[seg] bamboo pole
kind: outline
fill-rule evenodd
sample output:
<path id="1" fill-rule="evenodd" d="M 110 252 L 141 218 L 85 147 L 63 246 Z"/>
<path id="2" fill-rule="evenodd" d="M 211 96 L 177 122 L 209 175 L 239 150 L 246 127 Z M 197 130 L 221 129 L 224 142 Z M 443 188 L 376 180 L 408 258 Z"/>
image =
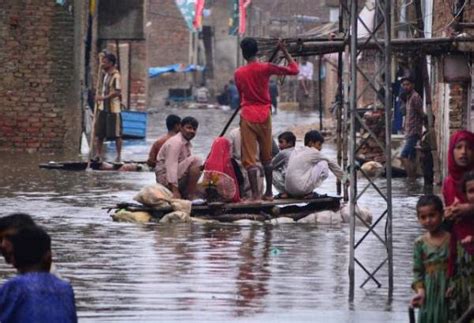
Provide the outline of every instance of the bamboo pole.
<path id="1" fill-rule="evenodd" d="M 474 37 L 460 37 L 456 38 L 446 37 L 438 38 L 426 38 L 404 39 L 392 39 L 390 43 L 394 52 L 418 52 L 416 53 L 439 55 L 451 51 L 456 51 L 456 43 L 467 42 L 474 42 Z M 288 51 L 294 57 L 322 55 L 332 53 L 344 52 L 345 40 L 323 41 L 314 42 L 303 39 L 288 38 L 283 40 L 288 44 Z M 357 44 L 358 48 L 363 50 L 378 49 L 380 45 L 384 43 L 384 38 L 377 41 L 372 40 L 368 41 L 361 39 Z M 259 51 L 261 55 L 268 55 L 276 45 L 276 41 L 259 40 Z"/>
<path id="2" fill-rule="evenodd" d="M 428 71 L 427 61 L 426 56 L 421 56 L 422 70 L 422 76 L 424 88 L 425 95 L 426 109 L 426 113 L 428 117 L 429 140 L 431 151 L 428 153 L 432 154 L 433 162 L 433 170 L 434 178 L 439 178 L 440 175 L 438 171 L 435 172 L 435 170 L 439 170 L 439 161 L 437 153 L 436 135 L 433 121 L 432 100 L 431 86 Z M 419 0 L 415 1 L 415 5 L 417 20 L 417 28 L 420 30 L 419 39 L 425 39 L 423 15 L 421 3 Z M 425 188 L 426 190 L 426 183 L 424 183 Z"/>
<path id="3" fill-rule="evenodd" d="M 89 159 L 88 163 L 87 168 L 90 168 L 90 162 L 93 157 L 94 150 L 95 136 L 95 131 L 97 119 L 98 111 L 98 103 L 96 100 L 95 104 L 93 116 L 91 133 L 90 144 Z M 98 56 L 99 61 L 97 78 L 96 83 L 95 100 L 99 95 L 100 87 L 102 75 L 102 61 L 104 57 L 105 56 L 103 52 L 100 52 Z"/>

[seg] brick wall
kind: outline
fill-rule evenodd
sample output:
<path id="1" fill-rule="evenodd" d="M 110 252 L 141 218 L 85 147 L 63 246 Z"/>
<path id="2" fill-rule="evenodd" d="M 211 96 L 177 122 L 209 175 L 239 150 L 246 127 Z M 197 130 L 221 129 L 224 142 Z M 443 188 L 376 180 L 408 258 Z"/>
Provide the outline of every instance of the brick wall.
<path id="1" fill-rule="evenodd" d="M 79 140 L 72 142 L 79 128 L 70 120 L 77 116 L 80 121 L 80 111 L 74 93 L 75 86 L 74 65 L 75 61 L 74 50 L 74 15 L 69 9 L 75 8 L 71 2 L 69 6 L 61 6 L 52 1 L 31 0 L 27 1 L 13 0 L 0 0 L 0 73 L 0 144 L 0 151 L 59 152 L 78 148 Z"/>
<path id="2" fill-rule="evenodd" d="M 448 113 L 449 119 L 447 120 L 450 133 L 456 130 L 468 127 L 467 117 L 470 106 L 468 100 L 468 94 L 472 86 L 468 83 L 449 83 L 449 98 L 443 102 L 433 102 L 438 108 L 436 112 L 439 114 L 443 112 L 445 108 Z M 446 37 L 450 35 L 454 32 L 462 32 L 462 30 L 457 30 L 455 22 L 453 24 L 453 16 L 451 13 L 452 9 L 447 1 L 439 0 L 434 0 L 433 25 L 433 37 Z M 434 76 L 438 82 L 444 82 L 442 70 L 443 64 L 442 56 L 436 59 L 437 65 Z M 463 17 L 463 22 L 474 22 L 474 10 L 473 6 L 467 5 L 464 12 Z M 440 101 L 439 97 L 434 96 L 434 101 Z M 467 29 L 466 32 L 471 32 L 471 29 Z"/>

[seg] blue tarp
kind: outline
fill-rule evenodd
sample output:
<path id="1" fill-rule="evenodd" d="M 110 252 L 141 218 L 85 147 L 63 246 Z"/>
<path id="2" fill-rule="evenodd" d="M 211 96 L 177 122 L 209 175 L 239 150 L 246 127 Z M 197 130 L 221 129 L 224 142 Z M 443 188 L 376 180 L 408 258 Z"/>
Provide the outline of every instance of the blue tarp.
<path id="1" fill-rule="evenodd" d="M 158 77 L 159 76 L 166 73 L 188 72 L 197 71 L 203 71 L 205 67 L 198 65 L 192 64 L 185 66 L 181 64 L 175 64 L 171 65 L 156 67 L 150 67 L 148 71 L 148 74 L 150 78 Z"/>

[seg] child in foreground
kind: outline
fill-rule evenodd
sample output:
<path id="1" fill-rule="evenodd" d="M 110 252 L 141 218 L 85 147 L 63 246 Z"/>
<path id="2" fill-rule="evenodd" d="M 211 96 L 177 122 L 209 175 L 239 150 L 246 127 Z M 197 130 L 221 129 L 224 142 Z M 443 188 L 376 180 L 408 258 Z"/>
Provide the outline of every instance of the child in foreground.
<path id="1" fill-rule="evenodd" d="M 12 322 L 63 323 L 77 323 L 77 317 L 73 290 L 70 284 L 58 278 L 50 273 L 52 259 L 51 252 L 51 240 L 48 234 L 38 226 L 30 226 L 21 229 L 13 235 L 5 237 L 4 240 L 8 240 L 12 247 L 11 262 L 18 271 L 18 276 L 10 279 L 3 284 L 0 289 L 0 321 L 5 323 Z"/>
<path id="2" fill-rule="evenodd" d="M 415 240 L 414 253 L 414 263 L 413 267 L 414 277 L 412 287 L 417 294 L 411 299 L 411 306 L 415 307 L 419 307 L 418 322 L 423 323 L 448 322 L 448 307 L 446 297 L 448 286 L 448 259 L 450 238 L 450 234 L 442 229 L 441 225 L 443 221 L 443 205 L 441 200 L 438 196 L 432 195 L 426 195 L 419 198 L 416 207 L 418 221 L 427 232 Z"/>

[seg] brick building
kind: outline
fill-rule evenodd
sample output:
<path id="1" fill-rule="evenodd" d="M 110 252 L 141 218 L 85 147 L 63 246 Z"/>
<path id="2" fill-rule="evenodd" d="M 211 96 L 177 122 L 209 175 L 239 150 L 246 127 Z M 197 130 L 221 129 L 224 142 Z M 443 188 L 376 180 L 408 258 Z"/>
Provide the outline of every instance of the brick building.
<path id="1" fill-rule="evenodd" d="M 75 33 L 79 32 L 81 25 L 75 25 L 75 20 L 80 19 L 84 5 L 79 1 L 70 1 L 61 6 L 54 1 L 30 0 L 32 1 L 2 0 L 0 6 L 0 79 L 0 150 L 5 151 L 53 152 L 64 151 L 78 151 L 81 129 L 81 124 L 75 121 L 81 119 L 79 70 L 81 65 L 76 63 L 81 59 L 74 49 L 79 47 Z"/>
<path id="2" fill-rule="evenodd" d="M 74 0 L 57 1 L 53 0 L 0 0 L 0 72 L 2 76 L 0 83 L 0 150 L 17 152 L 64 153 L 74 156 L 79 151 L 83 122 L 83 113 L 87 100 L 87 91 L 94 92 L 97 72 L 97 51 L 106 48 L 115 54 L 117 41 L 107 38 L 102 40 L 99 36 L 101 20 L 94 10 L 94 19 L 90 19 L 90 1 Z M 119 40 L 119 47 L 128 46 L 121 56 L 124 78 L 124 103 L 133 109 L 144 109 L 146 105 L 147 76 L 146 72 L 146 45 L 144 40 L 138 40 L 128 37 L 127 41 Z M 103 5 L 106 0 L 94 2 Z"/>
<path id="3" fill-rule="evenodd" d="M 470 58 L 474 47 L 470 44 L 465 44 L 452 52 L 428 57 L 432 105 L 432 109 L 435 120 L 435 125 L 437 141 L 437 156 L 439 161 L 440 179 L 447 174 L 447 153 L 450 134 L 460 129 L 474 130 L 471 123 L 472 112 L 472 75 L 471 68 L 472 62 Z M 449 2 L 441 0 L 430 0 L 423 8 L 425 38 L 449 37 L 462 34 L 473 35 L 474 30 L 463 23 L 474 23 L 474 7 L 467 1 L 455 1 Z M 404 16 L 399 21 L 405 23 L 408 28 L 403 28 L 398 36 L 416 37 L 420 32 L 416 27 L 416 11 L 413 4 L 404 8 Z M 415 70 L 415 61 L 411 63 L 410 69 Z M 423 94 L 423 90 L 420 86 L 418 91 Z M 456 74 L 453 78 L 450 74 Z"/>
<path id="4" fill-rule="evenodd" d="M 466 79 L 455 81 L 447 79 L 444 74 L 450 68 L 447 59 L 448 53 L 434 59 L 432 70 L 433 80 L 433 112 L 436 118 L 436 125 L 435 129 L 440 129 L 437 134 L 438 142 L 438 152 L 441 165 L 441 176 L 446 175 L 447 171 L 447 152 L 449 140 L 449 136 L 455 131 L 461 129 L 466 129 L 473 130 L 471 122 L 472 112 L 472 87 L 471 80 Z M 474 7 L 467 1 L 459 1 L 460 7 L 457 12 L 448 2 L 440 0 L 433 0 L 432 37 L 448 37 L 453 34 L 465 33 L 470 35 L 474 35 L 474 30 L 471 28 L 464 28 L 461 23 L 474 23 Z M 451 53 L 464 62 L 472 77 L 471 67 L 472 63 L 470 58 L 473 50 L 473 46 L 467 46 L 458 53 Z"/>

